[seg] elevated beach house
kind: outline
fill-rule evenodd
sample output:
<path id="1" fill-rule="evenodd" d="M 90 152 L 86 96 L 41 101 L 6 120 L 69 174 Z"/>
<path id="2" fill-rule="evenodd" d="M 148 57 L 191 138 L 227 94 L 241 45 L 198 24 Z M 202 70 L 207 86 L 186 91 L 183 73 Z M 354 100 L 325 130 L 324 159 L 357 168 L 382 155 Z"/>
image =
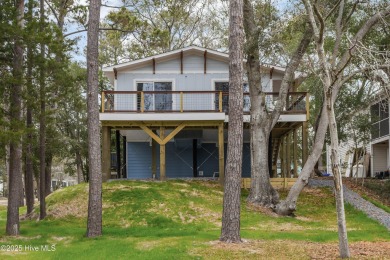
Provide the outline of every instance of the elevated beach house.
<path id="1" fill-rule="evenodd" d="M 104 73 L 109 79 L 113 87 L 113 91 L 103 91 L 102 96 L 100 119 L 102 128 L 102 159 L 104 180 L 111 178 L 143 179 L 152 178 L 159 179 L 189 177 L 223 177 L 227 142 L 227 128 L 229 124 L 228 112 L 229 108 L 228 103 L 229 76 L 228 67 L 229 58 L 227 54 L 208 49 L 192 46 L 161 54 L 104 68 Z M 287 104 L 277 124 L 273 130 L 269 147 L 270 154 L 269 158 L 271 175 L 297 173 L 297 154 L 290 154 L 292 145 L 302 147 L 304 161 L 307 156 L 307 141 L 308 97 L 306 92 L 295 92 L 297 83 L 289 88 Z M 273 100 L 278 94 L 284 69 L 276 66 L 266 66 L 261 69 L 263 90 L 267 92 L 267 105 L 270 110 L 273 106 Z M 250 101 L 248 84 L 244 83 L 244 115 L 243 177 L 250 177 L 250 145 L 249 124 Z M 116 140 L 116 152 L 112 157 L 111 152 L 115 150 L 111 145 L 111 136 L 115 131 Z M 302 133 L 302 138 L 297 138 L 297 133 Z"/>

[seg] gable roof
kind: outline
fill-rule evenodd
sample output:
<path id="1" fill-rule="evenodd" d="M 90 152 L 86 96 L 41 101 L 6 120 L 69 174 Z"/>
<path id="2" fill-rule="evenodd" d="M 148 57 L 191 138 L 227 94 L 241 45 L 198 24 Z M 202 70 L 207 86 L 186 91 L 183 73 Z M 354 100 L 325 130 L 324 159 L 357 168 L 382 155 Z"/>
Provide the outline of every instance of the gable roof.
<path id="1" fill-rule="evenodd" d="M 183 55 L 188 55 L 193 54 L 203 56 L 206 51 L 207 53 L 207 57 L 213 59 L 229 63 L 229 54 L 201 47 L 193 46 L 187 47 L 152 56 L 111 66 L 104 67 L 103 71 L 106 76 L 110 78 L 114 78 L 114 70 L 115 68 L 118 72 L 126 70 L 129 70 L 149 65 L 153 62 L 153 58 L 157 62 L 161 62 L 171 60 L 177 58 L 180 53 L 183 52 Z M 262 68 L 267 71 L 272 70 L 276 72 L 284 73 L 285 68 L 279 66 L 269 65 L 263 65 Z"/>

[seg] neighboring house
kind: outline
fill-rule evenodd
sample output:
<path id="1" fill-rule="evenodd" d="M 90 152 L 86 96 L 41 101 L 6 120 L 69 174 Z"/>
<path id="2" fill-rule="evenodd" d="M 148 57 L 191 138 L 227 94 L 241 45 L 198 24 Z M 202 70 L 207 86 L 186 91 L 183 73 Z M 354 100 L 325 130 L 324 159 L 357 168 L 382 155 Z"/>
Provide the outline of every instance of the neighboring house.
<path id="1" fill-rule="evenodd" d="M 102 92 L 102 110 L 100 117 L 102 128 L 102 165 L 103 179 L 114 178 L 142 179 L 149 178 L 208 177 L 222 176 L 226 157 L 228 116 L 229 62 L 229 54 L 193 46 L 146 58 L 104 68 L 104 73 L 110 80 L 114 90 Z M 308 97 L 306 92 L 295 92 L 297 84 L 290 88 L 286 107 L 273 131 L 269 148 L 270 154 L 269 159 L 271 172 L 276 173 L 279 150 L 284 147 L 283 151 L 292 150 L 285 148 L 293 142 L 282 142 L 284 136 L 295 131 L 295 145 L 297 145 L 296 130 L 302 127 L 304 157 L 307 158 L 307 143 Z M 276 66 L 262 67 L 262 89 L 268 93 L 266 99 L 268 109 L 273 109 L 273 100 L 278 94 L 284 69 Z M 249 121 L 250 101 L 248 84 L 244 82 L 244 116 L 243 177 L 250 177 L 250 146 Z M 111 173 L 111 130 L 116 130 L 116 168 L 117 172 Z M 290 160 L 282 156 L 285 165 L 291 165 Z M 289 173 L 288 167 L 282 167 L 283 171 Z M 297 161 L 296 154 L 293 161 Z"/>
<path id="2" fill-rule="evenodd" d="M 358 177 L 389 177 L 390 162 L 389 143 L 390 138 L 389 131 L 390 126 L 389 117 L 389 100 L 384 97 L 381 101 L 377 102 L 370 106 L 371 128 L 371 140 L 364 150 L 367 158 L 362 158 L 362 145 L 358 145 L 358 151 L 356 151 L 356 144 L 350 139 L 340 144 L 339 149 L 340 159 L 343 170 L 342 172 L 345 177 L 354 177 L 357 171 L 356 167 L 361 168 L 362 174 L 358 173 Z M 330 151 L 329 145 L 326 146 L 327 152 L 327 172 L 332 174 L 331 170 Z M 355 153 L 358 152 L 358 162 L 355 162 Z"/>
<path id="3" fill-rule="evenodd" d="M 379 175 L 388 175 L 388 171 L 390 167 L 390 163 L 389 142 L 390 138 L 389 133 L 389 100 L 385 98 L 382 100 L 371 106 L 370 113 L 371 111 L 371 120 L 372 124 L 370 148 L 371 148 L 371 176 L 374 177 L 378 174 Z"/>

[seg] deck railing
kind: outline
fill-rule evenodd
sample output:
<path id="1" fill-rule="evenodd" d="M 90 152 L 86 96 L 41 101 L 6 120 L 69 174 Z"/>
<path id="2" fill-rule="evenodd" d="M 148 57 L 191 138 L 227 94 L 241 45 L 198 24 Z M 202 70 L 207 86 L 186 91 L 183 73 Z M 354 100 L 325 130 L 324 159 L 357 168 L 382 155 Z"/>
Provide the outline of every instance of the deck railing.
<path id="1" fill-rule="evenodd" d="M 229 108 L 228 103 L 229 96 L 228 92 L 216 91 L 103 91 L 101 97 L 101 110 L 103 113 L 108 112 L 135 112 L 139 113 L 154 112 L 223 112 L 228 113 Z M 299 113 L 306 114 L 308 107 L 308 96 L 307 92 L 290 92 L 287 96 L 286 105 L 283 110 L 283 113 Z M 266 101 L 266 107 L 270 112 L 274 109 L 279 93 L 277 92 L 267 92 L 265 97 Z M 250 111 L 250 98 L 249 93 L 244 93 L 244 113 L 248 114 Z"/>

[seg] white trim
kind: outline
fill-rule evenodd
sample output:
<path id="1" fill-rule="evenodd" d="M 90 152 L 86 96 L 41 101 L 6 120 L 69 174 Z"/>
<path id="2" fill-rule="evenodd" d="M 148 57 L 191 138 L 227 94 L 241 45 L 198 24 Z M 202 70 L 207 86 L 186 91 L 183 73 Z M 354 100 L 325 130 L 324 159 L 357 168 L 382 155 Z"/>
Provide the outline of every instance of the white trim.
<path id="1" fill-rule="evenodd" d="M 306 120 L 306 114 L 289 114 L 287 115 L 283 114 L 279 116 L 278 122 L 305 122 Z M 250 115 L 243 115 L 243 122 L 245 123 L 249 123 L 250 121 Z M 225 122 L 229 122 L 229 117 L 227 114 L 225 117 Z"/>
<path id="2" fill-rule="evenodd" d="M 155 91 L 154 88 L 154 83 L 157 82 L 171 82 L 172 84 L 172 90 L 170 91 L 175 91 L 176 89 L 176 79 L 174 78 L 166 79 L 168 78 L 160 78 L 152 79 L 146 78 L 144 79 L 133 79 L 133 91 L 137 91 L 137 83 L 145 83 L 152 82 L 153 84 L 153 91 Z M 176 101 L 174 95 L 172 98 L 172 111 L 174 107 L 175 109 Z M 134 101 L 135 107 L 132 109 L 137 110 L 137 97 L 135 94 Z M 154 100 L 153 102 L 153 108 L 154 106 Z"/>
<path id="3" fill-rule="evenodd" d="M 225 113 L 198 113 L 193 113 L 99 113 L 99 121 L 223 121 L 225 118 Z"/>
<path id="4" fill-rule="evenodd" d="M 194 74 L 204 74 L 204 71 L 198 71 L 192 70 L 183 72 L 183 74 L 182 74 L 176 70 L 168 71 L 157 71 L 157 69 L 154 75 L 161 74 L 173 74 L 177 75 Z M 152 74 L 152 72 L 144 71 L 123 71 L 122 74 Z M 206 75 L 207 74 L 227 74 L 230 72 L 227 70 L 222 70 L 220 71 L 207 71 Z"/>

